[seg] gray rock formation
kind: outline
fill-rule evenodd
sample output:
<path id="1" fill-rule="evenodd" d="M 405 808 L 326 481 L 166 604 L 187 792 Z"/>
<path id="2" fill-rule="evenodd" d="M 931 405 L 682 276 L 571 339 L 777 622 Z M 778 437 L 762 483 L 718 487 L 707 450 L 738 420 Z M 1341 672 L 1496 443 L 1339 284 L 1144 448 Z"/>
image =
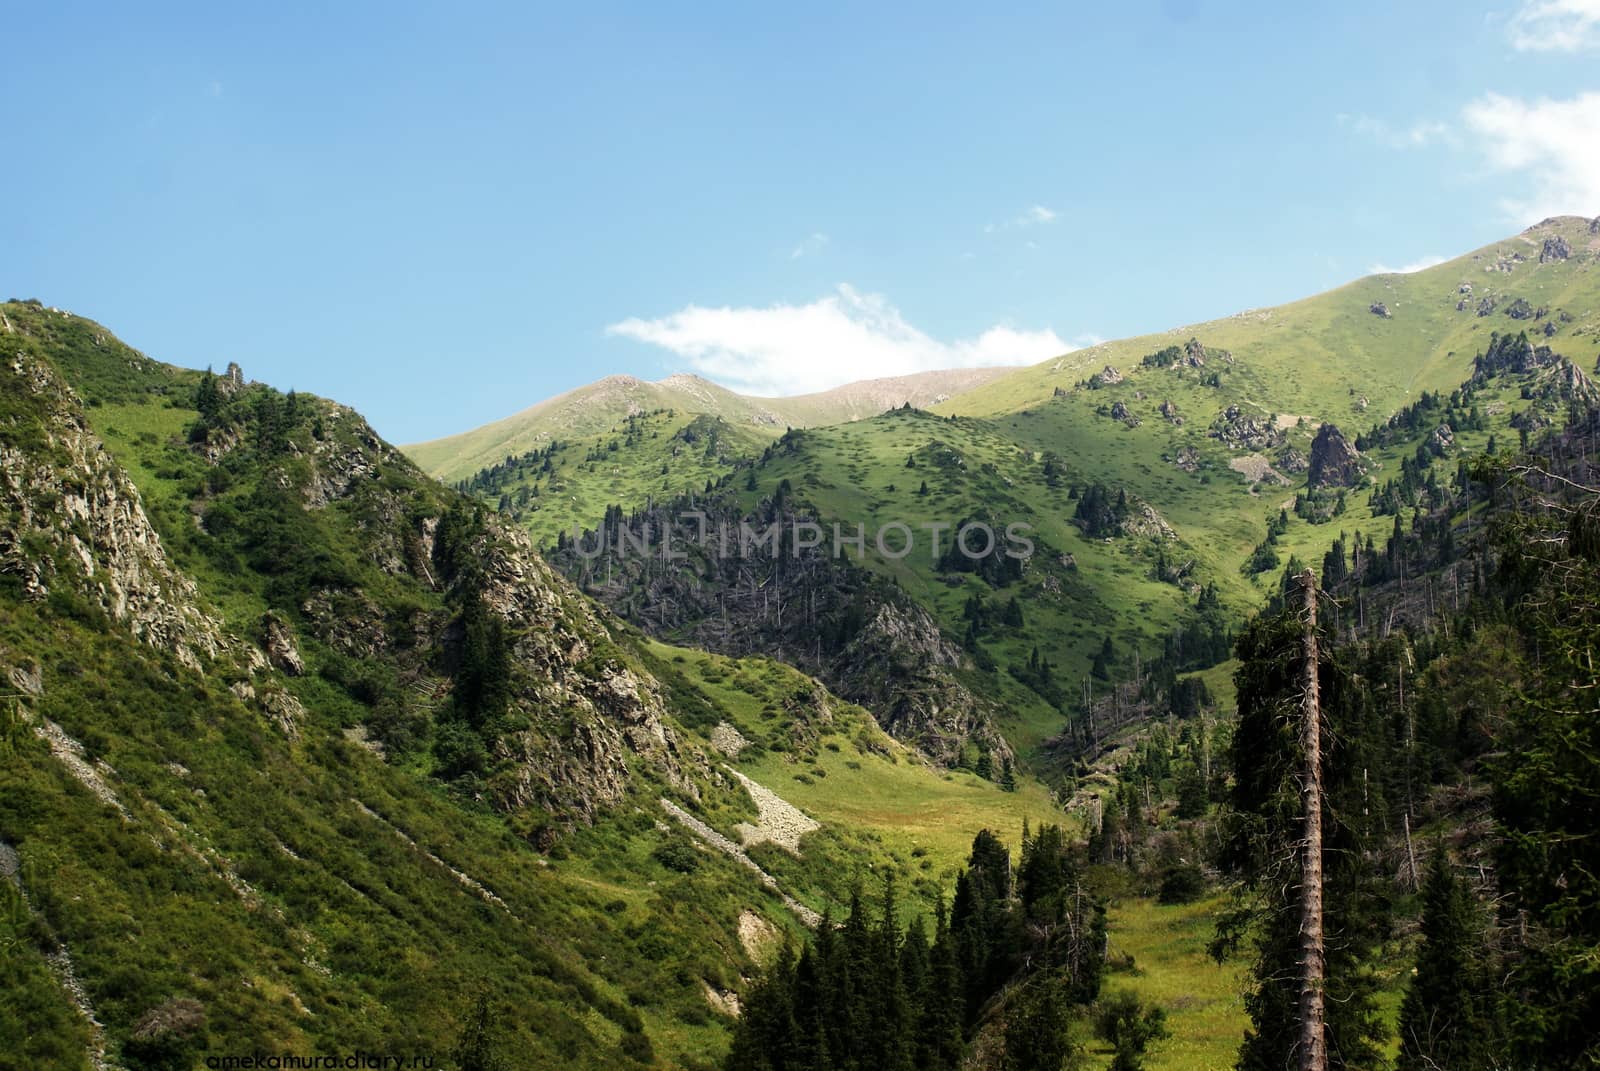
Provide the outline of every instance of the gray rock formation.
<path id="1" fill-rule="evenodd" d="M 1286 446 L 1276 454 L 1276 468 L 1283 473 L 1297 474 L 1308 471 L 1309 461 L 1305 454 L 1291 446 Z"/>
<path id="2" fill-rule="evenodd" d="M 1557 235 L 1544 239 L 1539 259 L 1540 264 L 1554 261 L 1568 259 L 1571 255 L 1571 246 L 1564 236 Z"/>
<path id="3" fill-rule="evenodd" d="M 788 531 L 805 516 L 767 504 L 758 516 L 747 516 L 727 505 L 697 502 L 706 515 L 705 528 L 670 503 L 627 519 L 631 532 L 671 533 L 672 546 L 689 558 L 669 564 L 653 556 L 606 554 L 588 561 L 570 544 L 549 553 L 549 559 L 593 596 L 641 628 L 731 655 L 764 654 L 818 676 L 835 694 L 866 707 L 892 736 L 915 745 L 935 761 L 954 764 L 967 741 L 975 742 L 998 758 L 1012 754 L 994 724 L 996 709 L 966 688 L 952 671 L 964 664 L 964 655 L 919 604 L 845 555 L 836 557 L 825 548 L 801 549 L 774 557 L 753 546 L 741 551 L 740 522 L 756 532 L 775 522 Z M 585 551 L 598 545 L 591 534 L 578 542 Z M 726 532 L 728 553 L 719 552 Z"/>
<path id="4" fill-rule="evenodd" d="M 1335 425 L 1329 423 L 1322 426 L 1313 442 L 1307 469 L 1307 482 L 1310 489 L 1326 487 L 1350 487 L 1355 485 L 1365 472 L 1360 454 Z"/>
<path id="5" fill-rule="evenodd" d="M 1286 434 L 1267 416 L 1257 417 L 1248 415 L 1237 405 L 1230 405 L 1212 424 L 1208 435 L 1231 447 L 1256 451 L 1263 451 L 1276 448 L 1285 442 Z"/>
<path id="6" fill-rule="evenodd" d="M 304 663 L 294 642 L 289 626 L 279 614 L 269 613 L 263 617 L 261 624 L 263 650 L 270 664 L 290 676 L 302 676 L 305 670 Z"/>
<path id="7" fill-rule="evenodd" d="M 225 646 L 220 622 L 200 610 L 195 585 L 171 566 L 135 486 L 90 431 L 76 396 L 49 365 L 20 351 L 0 371 L 6 393 L 14 392 L 36 411 L 46 439 L 36 451 L 0 445 L 0 511 L 9 512 L 16 522 L 0 532 L 0 570 L 20 577 L 26 598 L 42 599 L 60 585 L 88 599 L 145 644 L 170 651 L 184 664 L 196 669 Z"/>
<path id="8" fill-rule="evenodd" d="M 1386 304 L 1382 302 L 1374 302 L 1369 307 L 1369 312 L 1383 318 L 1391 318 L 1391 314 Z"/>

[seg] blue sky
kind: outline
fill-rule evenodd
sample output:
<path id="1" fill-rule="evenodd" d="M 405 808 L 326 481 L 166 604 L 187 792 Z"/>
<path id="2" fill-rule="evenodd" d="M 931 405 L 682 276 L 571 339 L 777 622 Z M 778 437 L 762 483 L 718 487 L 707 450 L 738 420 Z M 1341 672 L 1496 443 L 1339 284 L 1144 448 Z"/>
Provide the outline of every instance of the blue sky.
<path id="1" fill-rule="evenodd" d="M 1307 295 L 1384 266 L 1400 269 L 1496 240 L 1553 211 L 1600 214 L 1600 0 L 1342 5 L 1336 10 L 1169 0 L 1157 4 L 1017 6 L 998 16 L 969 5 L 250 5 L 38 5 L 7 20 L 7 60 L 0 70 L 7 148 L 0 174 L 0 297 L 36 297 L 97 319 L 152 356 L 193 367 L 238 360 L 250 376 L 354 404 L 392 441 L 410 441 L 462 431 L 604 374 L 697 370 L 742 389 L 782 393 L 942 364 L 1037 361 L 1070 344 L 1150 331 Z"/>

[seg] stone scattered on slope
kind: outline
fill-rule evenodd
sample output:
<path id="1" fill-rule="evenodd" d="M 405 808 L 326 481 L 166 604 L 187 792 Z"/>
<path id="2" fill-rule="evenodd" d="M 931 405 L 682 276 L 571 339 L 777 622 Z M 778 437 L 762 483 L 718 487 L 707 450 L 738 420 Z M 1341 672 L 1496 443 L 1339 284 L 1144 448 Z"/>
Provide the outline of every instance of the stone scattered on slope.
<path id="1" fill-rule="evenodd" d="M 734 991 L 718 989 L 702 978 L 702 985 L 707 1003 L 718 1013 L 734 1019 L 740 1018 L 742 1007 L 738 995 Z"/>
<path id="2" fill-rule="evenodd" d="M 779 936 L 777 928 L 756 912 L 745 908 L 738 918 L 737 931 L 741 945 L 749 956 L 758 962 L 764 959 L 767 951 Z"/>
<path id="3" fill-rule="evenodd" d="M 798 855 L 801 836 L 820 828 L 820 824 L 770 790 L 736 770 L 730 770 L 750 794 L 758 809 L 757 823 L 753 826 L 742 822 L 735 827 L 745 848 L 770 841 Z"/>
<path id="4" fill-rule="evenodd" d="M 103 762 L 90 763 L 82 745 L 49 719 L 41 719 L 41 723 L 34 727 L 35 734 L 46 743 L 54 756 L 80 784 L 104 804 L 116 810 L 125 821 L 133 821 L 132 816 L 102 775 L 102 771 L 114 775 L 114 770 Z"/>
<path id="5" fill-rule="evenodd" d="M 1386 304 L 1382 302 L 1374 302 L 1369 307 L 1369 312 L 1382 318 L 1391 318 L 1392 315 Z"/>
<path id="6" fill-rule="evenodd" d="M 739 730 L 726 721 L 720 721 L 711 731 L 709 737 L 711 745 L 730 758 L 736 757 L 750 743 Z"/>
<path id="7" fill-rule="evenodd" d="M 808 926 L 814 927 L 820 923 L 822 917 L 816 912 L 782 891 L 777 881 L 746 854 L 741 847 L 670 800 L 662 798 L 658 801 L 664 809 L 693 834 L 753 872 L 762 884 L 777 894 L 788 908 Z"/>
<path id="8" fill-rule="evenodd" d="M 1229 468 L 1243 475 L 1253 483 L 1270 482 L 1281 485 L 1288 485 L 1289 481 L 1274 469 L 1268 458 L 1258 452 L 1230 458 L 1228 462 Z"/>

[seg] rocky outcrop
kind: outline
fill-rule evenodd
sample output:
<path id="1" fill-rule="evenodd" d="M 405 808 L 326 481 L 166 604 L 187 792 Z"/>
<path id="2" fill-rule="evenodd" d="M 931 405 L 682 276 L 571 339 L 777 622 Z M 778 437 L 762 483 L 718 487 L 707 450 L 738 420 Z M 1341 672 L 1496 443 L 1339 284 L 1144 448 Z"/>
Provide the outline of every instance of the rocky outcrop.
<path id="1" fill-rule="evenodd" d="M 1137 417 L 1133 416 L 1125 403 L 1119 400 L 1110 407 L 1109 414 L 1111 418 L 1125 424 L 1130 428 L 1139 426 L 1143 422 Z"/>
<path id="2" fill-rule="evenodd" d="M 1544 239 L 1539 258 L 1541 264 L 1555 261 L 1568 259 L 1571 255 L 1572 250 L 1568 241 L 1564 236 L 1557 235 Z"/>
<path id="3" fill-rule="evenodd" d="M 1534 307 L 1525 299 L 1520 297 L 1513 300 L 1506 308 L 1505 314 L 1514 320 L 1526 320 L 1535 318 L 1537 313 Z"/>
<path id="4" fill-rule="evenodd" d="M 1498 304 L 1497 300 L 1493 295 L 1483 297 L 1479 302 L 1477 308 L 1477 315 L 1480 317 L 1486 317 L 1492 315 Z"/>
<path id="5" fill-rule="evenodd" d="M 1452 448 L 1455 442 L 1453 428 L 1448 424 L 1440 424 L 1435 428 L 1430 437 L 1430 443 L 1434 450 L 1442 454 Z"/>
<path id="6" fill-rule="evenodd" d="M 1103 387 L 1117 384 L 1123 382 L 1125 377 L 1119 370 L 1108 364 L 1091 379 L 1091 387 Z"/>
<path id="7" fill-rule="evenodd" d="M 1489 347 L 1474 359 L 1474 381 L 1481 382 L 1500 373 L 1523 374 L 1555 365 L 1561 358 L 1547 346 L 1534 346 L 1525 334 L 1496 334 L 1491 336 Z"/>
<path id="8" fill-rule="evenodd" d="M 1386 304 L 1382 302 L 1374 302 L 1369 307 L 1369 312 L 1382 318 L 1391 318 L 1391 314 Z"/>
<path id="9" fill-rule="evenodd" d="M 1184 423 L 1184 419 L 1180 414 L 1176 406 L 1169 399 L 1163 401 L 1158 408 L 1160 415 L 1170 423 L 1176 426 L 1180 426 Z"/>
<path id="10" fill-rule="evenodd" d="M 1276 466 L 1279 471 L 1291 474 L 1297 474 L 1308 471 L 1309 461 L 1305 454 L 1291 446 L 1286 446 L 1276 454 Z"/>
<path id="11" fill-rule="evenodd" d="M 604 536 L 605 553 L 592 557 L 601 537 L 592 533 L 546 554 L 553 564 L 614 611 L 645 630 L 733 656 L 761 654 L 783 661 L 817 677 L 837 695 L 866 707 L 889 734 L 915 745 L 936 761 L 954 763 L 969 740 L 1001 757 L 1011 753 L 994 725 L 995 709 L 960 683 L 954 672 L 965 656 L 923 608 L 903 592 L 828 545 L 770 553 L 764 545 L 744 542 L 740 526 L 753 537 L 775 523 L 784 532 L 811 521 L 804 514 L 768 503 L 755 515 L 744 514 L 729 504 L 698 500 L 691 515 L 687 503 L 668 503 L 609 523 Z M 635 536 L 653 532 L 653 554 L 614 553 L 623 527 Z M 676 560 L 662 558 L 667 531 Z M 809 709 L 797 712 L 797 723 L 819 716 Z"/>
<path id="12" fill-rule="evenodd" d="M 1186 445 L 1177 450 L 1170 458 L 1166 458 L 1182 471 L 1192 473 L 1198 471 L 1200 460 L 1199 452 L 1192 446 Z"/>
<path id="13" fill-rule="evenodd" d="M 1215 359 L 1231 365 L 1234 359 L 1231 351 L 1223 350 L 1212 350 L 1203 345 L 1197 338 L 1191 337 L 1183 346 L 1183 363 L 1190 367 L 1197 368 L 1204 367 L 1209 359 Z"/>
<path id="14" fill-rule="evenodd" d="M 1588 230 L 1589 234 L 1594 235 L 1600 235 L 1600 216 L 1597 216 L 1590 222 Z"/>
<path id="15" fill-rule="evenodd" d="M 1335 425 L 1329 423 L 1322 426 L 1312 443 L 1307 472 L 1307 484 L 1310 489 L 1329 487 L 1352 487 L 1359 481 L 1365 471 L 1360 453 Z"/>
<path id="16" fill-rule="evenodd" d="M 269 612 L 261 621 L 262 649 L 271 665 L 291 676 L 302 676 L 305 671 L 304 662 L 295 644 L 288 623 L 279 615 Z"/>
<path id="17" fill-rule="evenodd" d="M 1230 405 L 1212 424 L 1208 435 L 1233 448 L 1255 451 L 1263 451 L 1276 448 L 1285 442 L 1286 435 L 1269 416 L 1256 417 L 1247 414 L 1237 405 Z"/>
<path id="18" fill-rule="evenodd" d="M 158 534 L 146 514 L 138 490 L 91 432 L 76 396 L 48 363 L 20 350 L 0 370 L 5 389 L 31 410 L 33 432 L 0 440 L 0 509 L 9 518 L 0 533 L 0 570 L 19 577 L 26 597 L 40 601 L 58 587 L 88 600 L 147 645 L 172 652 L 182 664 L 197 669 L 225 647 L 221 623 L 201 610 L 195 585 L 170 565 Z"/>
<path id="19" fill-rule="evenodd" d="M 1564 402 L 1575 402 L 1589 409 L 1600 409 L 1600 389 L 1592 379 L 1573 363 L 1563 358 L 1541 375 L 1536 392 L 1542 397 L 1557 399 Z"/>

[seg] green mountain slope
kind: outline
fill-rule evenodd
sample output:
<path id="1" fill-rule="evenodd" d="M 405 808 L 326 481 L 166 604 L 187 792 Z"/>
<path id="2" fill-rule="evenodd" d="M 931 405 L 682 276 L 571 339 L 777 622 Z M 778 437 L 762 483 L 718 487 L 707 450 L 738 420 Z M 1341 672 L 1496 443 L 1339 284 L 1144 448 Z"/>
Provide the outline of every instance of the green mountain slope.
<path id="1" fill-rule="evenodd" d="M 5 1067 L 189 1067 L 205 1055 L 374 1051 L 447 1060 L 482 997 L 496 1047 L 525 1067 L 708 1066 L 726 1044 L 729 1008 L 763 959 L 812 912 L 842 909 L 858 866 L 899 873 L 908 908 L 925 912 L 952 877 L 972 833 L 928 819 L 930 800 L 977 826 L 1013 827 L 1053 806 L 1035 785 L 1013 793 L 972 777 L 946 777 L 882 734 L 870 717 L 791 669 L 754 659 L 726 663 L 657 645 L 591 606 L 529 553 L 521 537 L 427 478 L 342 405 L 149 361 L 89 321 L 27 304 L 6 304 L 0 415 L 0 667 L 11 687 L 0 732 L 0 955 L 8 977 L 0 1023 Z M 835 773 L 880 786 L 871 814 L 798 799 L 818 824 L 791 849 L 757 841 L 732 858 L 694 830 L 728 839 L 769 822 L 734 767 L 780 794 Z"/>
<path id="2" fill-rule="evenodd" d="M 1491 383 L 1476 395 L 1477 416 L 1450 400 L 1494 341 L 1523 333 L 1586 370 L 1600 347 L 1600 242 L 1584 220 L 1561 219 L 1417 275 L 1374 277 L 1313 299 L 1157 336 L 1112 343 L 1008 375 L 923 413 L 912 410 L 788 434 L 744 471 L 723 476 L 712 499 L 754 517 L 784 488 L 827 527 L 946 526 L 946 535 L 967 520 L 1029 524 L 1040 548 L 1018 577 L 971 569 L 929 552 L 929 539 L 901 560 L 867 552 L 858 567 L 882 573 L 924 605 L 953 640 L 967 636 L 966 687 L 997 702 L 1008 736 L 1026 752 L 1064 733 L 1093 752 L 1113 725 L 1163 710 L 1172 696 L 1139 683 L 1156 663 L 1162 673 L 1197 671 L 1226 656 L 1227 632 L 1277 583 L 1273 560 L 1320 557 L 1334 531 L 1383 537 L 1393 524 L 1393 510 L 1374 494 L 1401 477 L 1418 443 L 1410 437 L 1377 437 L 1355 464 L 1313 491 L 1341 440 L 1318 436 L 1325 421 L 1353 440 L 1410 404 L 1430 401 L 1413 416 L 1445 425 L 1445 447 L 1427 463 L 1439 471 L 1490 441 L 1516 442 L 1520 399 Z M 617 571 L 598 564 L 610 588 L 595 590 L 620 612 L 666 636 L 708 636 L 676 611 L 664 613 L 659 566 L 621 587 Z M 999 611 L 1015 598 L 1022 625 L 1005 624 Z M 623 516 L 645 504 L 645 498 L 618 496 Z M 783 593 L 792 606 L 810 596 L 802 585 Z M 1052 667 L 1047 679 L 1028 668 L 1040 656 Z"/>
<path id="3" fill-rule="evenodd" d="M 1484 348 L 1489 332 L 1553 326 L 1556 348 L 1593 351 L 1600 331 L 1600 275 L 1595 271 L 1600 239 L 1586 218 L 1556 216 L 1517 235 L 1416 273 L 1369 276 L 1327 293 L 1282 306 L 1248 310 L 1213 321 L 1101 344 L 1020 371 L 934 407 L 937 412 L 991 416 L 1014 412 L 1049 399 L 1057 386 L 1066 388 L 1109 365 L 1130 373 L 1146 355 L 1197 336 L 1208 346 L 1230 350 L 1256 373 L 1251 400 L 1274 412 L 1342 424 L 1384 417 L 1423 390 L 1452 390 L 1470 371 L 1471 354 Z M 1517 299 L 1527 302 L 1526 319 L 1518 319 Z"/>
<path id="4" fill-rule="evenodd" d="M 554 441 L 586 440 L 601 435 L 634 415 L 663 410 L 717 418 L 735 428 L 751 431 L 770 439 L 787 427 L 806 427 L 857 420 L 909 402 L 917 406 L 929 406 L 1002 377 L 1009 369 L 986 368 L 949 370 L 863 381 L 816 393 L 782 398 L 765 398 L 740 395 L 692 374 L 678 374 L 653 383 L 628 376 L 610 376 L 550 399 L 472 431 L 403 448 L 425 471 L 452 482 Z"/>

